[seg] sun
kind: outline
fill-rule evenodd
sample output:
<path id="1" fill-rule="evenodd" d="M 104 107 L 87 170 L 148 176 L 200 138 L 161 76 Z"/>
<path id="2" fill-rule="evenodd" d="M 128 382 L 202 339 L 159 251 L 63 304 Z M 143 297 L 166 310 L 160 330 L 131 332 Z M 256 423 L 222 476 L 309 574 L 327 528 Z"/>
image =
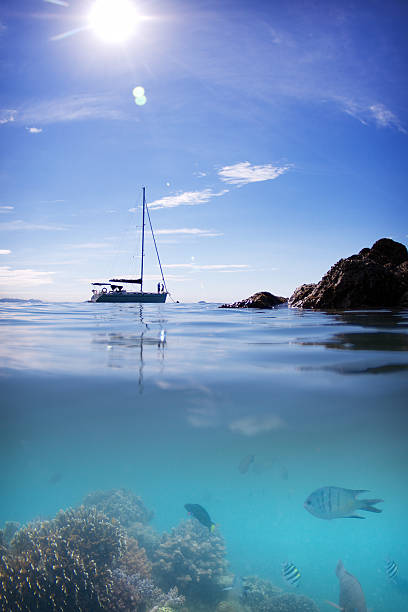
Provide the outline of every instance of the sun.
<path id="1" fill-rule="evenodd" d="M 136 27 L 139 17 L 135 7 L 131 0 L 95 0 L 91 8 L 89 16 L 90 26 L 97 36 L 106 42 L 113 43 L 119 43 L 124 42 L 131 37 Z"/>

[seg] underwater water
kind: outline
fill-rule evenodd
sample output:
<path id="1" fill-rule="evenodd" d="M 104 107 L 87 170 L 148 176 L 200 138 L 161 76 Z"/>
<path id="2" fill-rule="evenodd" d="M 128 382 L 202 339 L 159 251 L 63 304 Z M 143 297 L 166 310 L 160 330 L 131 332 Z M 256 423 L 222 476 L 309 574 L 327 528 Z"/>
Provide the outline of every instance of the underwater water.
<path id="1" fill-rule="evenodd" d="M 147 305 L 1 303 L 0 526 L 6 521 L 26 522 L 36 518 L 53 517 L 59 509 L 77 506 L 90 491 L 126 488 L 140 496 L 148 508 L 154 510 L 153 526 L 160 531 L 169 530 L 188 516 L 183 504 L 192 503 L 203 505 L 225 540 L 231 571 L 239 576 L 256 574 L 285 589 L 312 597 L 322 611 L 332 609 L 325 601 L 338 602 L 338 581 L 334 572 L 339 558 L 362 585 L 368 606 L 374 612 L 406 612 L 408 608 L 408 496 L 407 477 L 408 455 L 408 311 L 311 312 L 283 307 L 265 311 L 219 309 L 215 304 L 181 304 Z M 380 498 L 382 513 L 358 511 L 366 520 L 349 519 L 321 520 L 305 510 L 303 504 L 311 492 L 325 485 L 371 491 L 359 497 Z M 280 566 L 290 560 L 302 573 L 296 588 L 283 581 Z M 384 560 L 393 559 L 398 565 L 399 584 L 387 579 Z"/>

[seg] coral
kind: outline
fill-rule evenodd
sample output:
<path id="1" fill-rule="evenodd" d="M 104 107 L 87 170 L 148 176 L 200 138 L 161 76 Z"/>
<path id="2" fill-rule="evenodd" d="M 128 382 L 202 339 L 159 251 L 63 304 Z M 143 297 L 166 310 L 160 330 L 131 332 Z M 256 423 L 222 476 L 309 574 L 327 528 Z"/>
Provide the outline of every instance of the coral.
<path id="1" fill-rule="evenodd" d="M 12 521 L 7 521 L 2 529 L 0 529 L 0 545 L 7 546 L 9 545 L 14 535 L 20 527 L 20 523 Z"/>
<path id="2" fill-rule="evenodd" d="M 126 574 L 131 575 L 137 574 L 142 577 L 146 578 L 150 578 L 152 569 L 152 566 L 146 555 L 144 548 L 140 548 L 136 539 L 128 536 L 126 543 L 127 543 L 126 550 L 122 555 L 117 565 L 119 569 L 123 570 Z"/>
<path id="3" fill-rule="evenodd" d="M 161 539 L 161 535 L 153 528 L 149 525 L 143 524 L 139 522 L 135 522 L 126 528 L 127 534 L 137 540 L 138 544 L 145 550 L 148 557 L 151 558 L 153 557 L 156 550 L 160 544 Z"/>
<path id="4" fill-rule="evenodd" d="M 146 606 L 154 606 L 153 610 L 157 610 L 162 609 L 167 606 L 171 606 L 172 609 L 179 608 L 184 602 L 184 597 L 178 595 L 177 588 L 170 589 L 169 593 L 165 593 L 160 589 L 150 580 L 137 574 L 129 575 L 124 572 L 120 569 L 115 569 L 112 574 L 114 580 L 113 591 L 115 595 L 115 610 L 145 610 Z"/>
<path id="5" fill-rule="evenodd" d="M 305 596 L 292 593 L 288 593 L 276 587 L 269 581 L 261 579 L 256 576 L 249 576 L 244 579 L 243 601 L 249 608 L 253 612 L 319 612 L 319 609 L 313 600 Z"/>
<path id="6" fill-rule="evenodd" d="M 123 527 L 127 527 L 136 522 L 146 524 L 153 518 L 154 512 L 147 509 L 141 498 L 130 491 L 125 489 L 116 489 L 108 491 L 96 491 L 89 494 L 85 497 L 83 503 L 85 507 L 93 506 L 106 515 L 108 518 L 119 521 Z"/>
<path id="7" fill-rule="evenodd" d="M 191 600 L 196 601 L 215 602 L 222 598 L 222 584 L 223 578 L 227 572 L 227 563 L 225 557 L 225 547 L 223 539 L 216 531 L 212 533 L 196 520 L 182 521 L 179 526 L 162 535 L 160 544 L 154 554 L 153 561 L 153 576 L 161 588 L 166 589 L 175 584 L 181 593 Z"/>
<path id="8" fill-rule="evenodd" d="M 110 523 L 105 516 L 93 509 L 82 508 L 61 512 L 52 520 L 30 524 L 18 531 L 6 551 L 3 547 L 0 562 L 0 606 L 2 610 L 24 611 L 28 612 L 53 610 L 66 611 L 96 611 L 110 608 L 110 595 L 112 591 L 112 573 L 109 566 L 120 558 L 125 549 L 125 539 L 122 529 Z"/>

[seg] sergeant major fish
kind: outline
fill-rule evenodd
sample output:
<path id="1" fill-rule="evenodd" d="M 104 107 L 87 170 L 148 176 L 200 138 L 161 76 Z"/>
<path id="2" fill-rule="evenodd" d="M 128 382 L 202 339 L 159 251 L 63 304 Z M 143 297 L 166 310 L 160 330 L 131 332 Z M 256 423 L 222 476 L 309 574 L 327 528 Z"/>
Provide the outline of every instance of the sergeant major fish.
<path id="1" fill-rule="evenodd" d="M 329 520 L 337 518 L 357 518 L 361 519 L 366 518 L 355 513 L 359 509 L 375 513 L 379 513 L 383 511 L 373 506 L 374 504 L 384 501 L 381 499 L 356 499 L 358 495 L 367 491 L 365 490 L 354 490 L 330 486 L 326 486 L 316 490 L 308 496 L 304 504 L 305 509 L 318 518 Z"/>
<path id="2" fill-rule="evenodd" d="M 216 525 L 211 519 L 208 513 L 201 505 L 197 504 L 185 504 L 185 508 L 188 512 L 190 514 L 196 518 L 199 522 L 208 528 L 210 532 L 214 531 Z"/>
<path id="3" fill-rule="evenodd" d="M 298 584 L 301 578 L 301 574 L 298 568 L 291 562 L 287 562 L 282 565 L 282 576 L 286 581 L 294 586 L 298 586 Z"/>

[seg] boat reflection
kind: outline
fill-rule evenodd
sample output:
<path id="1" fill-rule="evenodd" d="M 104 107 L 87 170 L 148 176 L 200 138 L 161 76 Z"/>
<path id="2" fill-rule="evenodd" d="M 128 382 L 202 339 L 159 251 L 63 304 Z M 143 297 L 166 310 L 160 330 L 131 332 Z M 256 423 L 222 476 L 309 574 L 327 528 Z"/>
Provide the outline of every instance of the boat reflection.
<path id="1" fill-rule="evenodd" d="M 138 379 L 139 393 L 143 393 L 144 383 L 144 369 L 147 362 L 159 375 L 163 373 L 164 369 L 166 340 L 166 331 L 162 326 L 164 321 L 159 320 L 146 323 L 143 317 L 143 307 L 141 306 L 139 311 L 137 325 L 141 329 L 137 333 L 115 332 L 108 332 L 95 334 L 92 340 L 92 344 L 104 346 L 106 351 L 107 359 L 106 365 L 111 368 L 121 369 L 122 368 L 133 368 L 138 370 Z M 146 360 L 145 350 L 149 349 L 149 355 Z M 152 357 L 156 357 L 155 361 Z"/>

